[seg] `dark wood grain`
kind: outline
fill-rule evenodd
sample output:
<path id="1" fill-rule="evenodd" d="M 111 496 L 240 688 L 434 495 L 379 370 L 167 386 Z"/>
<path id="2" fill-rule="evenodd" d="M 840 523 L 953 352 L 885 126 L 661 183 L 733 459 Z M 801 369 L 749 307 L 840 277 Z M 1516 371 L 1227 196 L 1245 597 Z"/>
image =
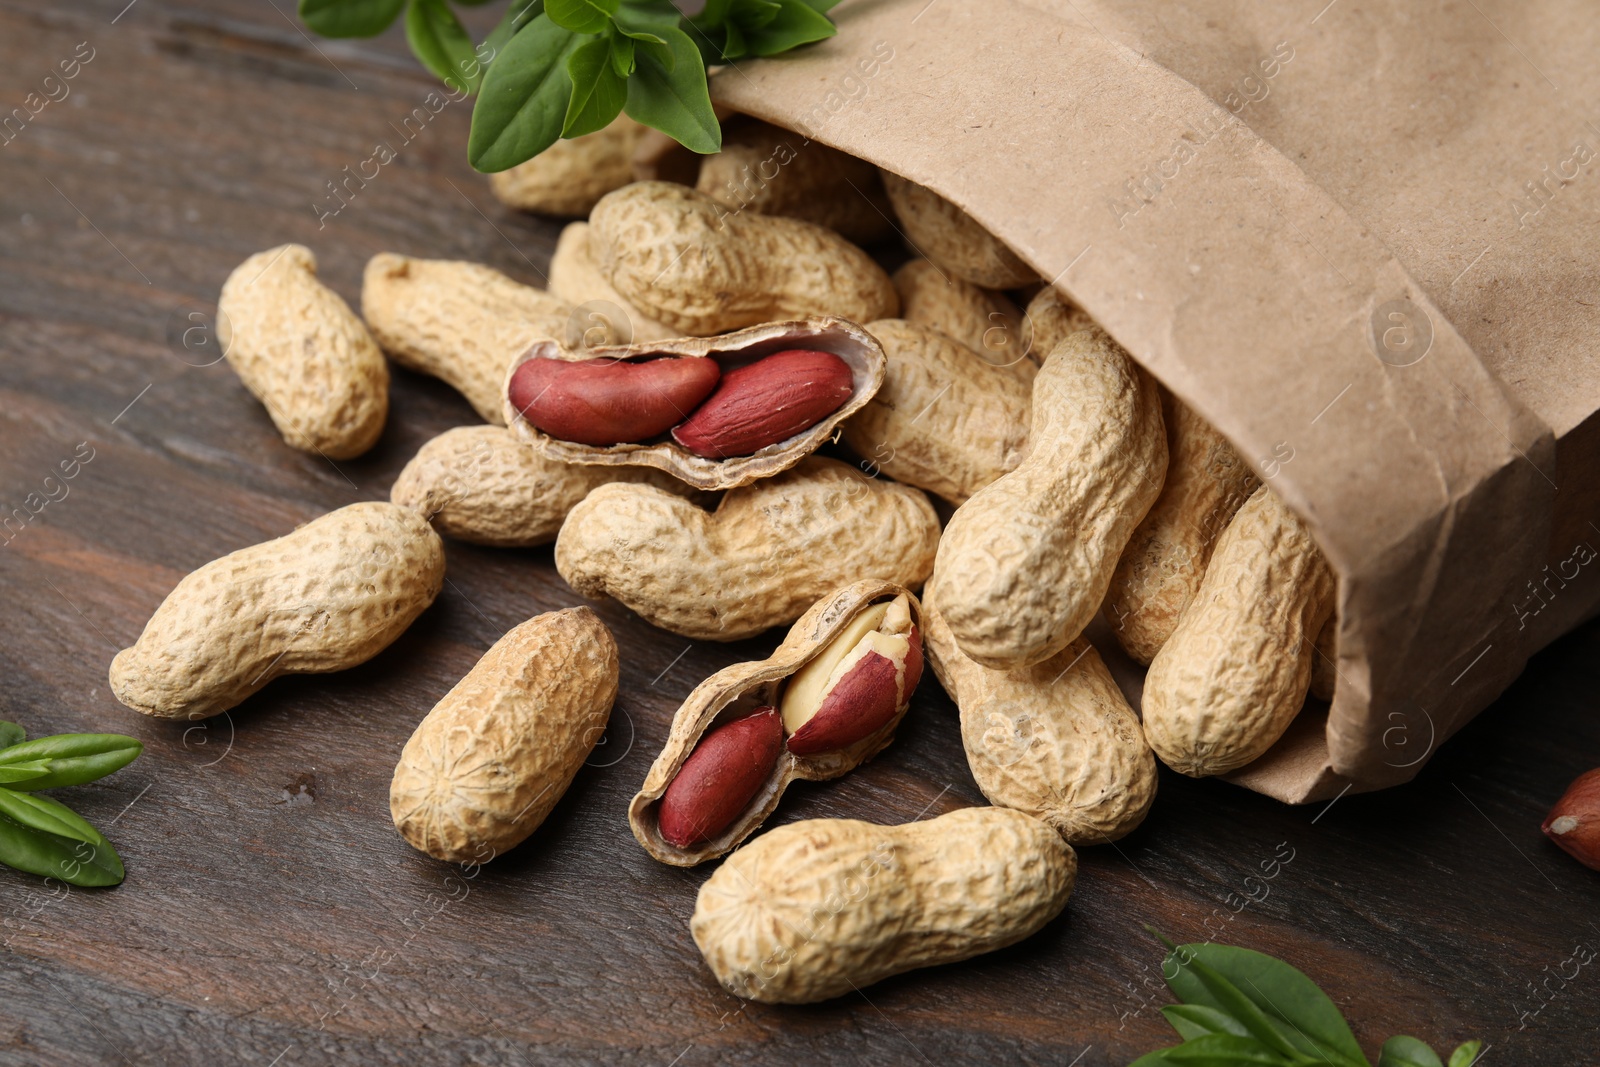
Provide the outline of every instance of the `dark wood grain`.
<path id="1" fill-rule="evenodd" d="M 451 543 L 446 591 L 404 638 L 366 665 L 336 676 L 280 680 L 227 716 L 189 727 L 147 720 L 116 704 L 105 669 L 182 574 L 353 500 L 384 498 L 401 465 L 429 436 L 474 419 L 468 405 L 441 384 L 397 371 L 389 427 L 371 455 L 336 465 L 289 450 L 226 365 L 197 367 L 167 338 L 173 315 L 209 307 L 229 270 L 252 252 L 293 239 L 314 248 L 327 282 L 354 303 L 364 261 L 377 250 L 477 260 L 538 284 L 559 225 L 506 212 L 464 163 L 467 105 L 450 105 L 404 145 L 393 126 L 433 89 L 397 40 L 311 45 L 286 17 L 291 1 L 0 3 L 0 115 L 17 105 L 84 40 L 96 51 L 69 88 L 0 148 L 0 502 L 9 513 L 85 441 L 94 453 L 68 490 L 0 546 L 0 714 L 34 731 L 119 730 L 142 738 L 147 754 L 117 777 L 60 794 L 117 841 L 130 875 L 117 890 L 53 892 L 34 878 L 0 870 L 0 1063 L 923 1063 L 1121 1064 L 1167 1040 L 1152 923 L 1178 939 L 1216 938 L 1281 955 L 1314 976 L 1347 1011 L 1367 1048 L 1400 1031 L 1443 1045 L 1474 1035 L 1492 1044 L 1487 1064 L 1591 1064 L 1600 1053 L 1600 974 L 1592 965 L 1566 984 L 1551 978 L 1579 942 L 1600 947 L 1600 879 L 1542 840 L 1537 822 L 1571 777 L 1600 760 L 1600 628 L 1592 624 L 1540 655 L 1515 687 L 1405 788 L 1294 810 L 1224 784 L 1164 775 L 1154 815 L 1124 843 L 1083 851 L 1080 887 L 1066 915 L 1024 944 L 969 963 L 902 976 L 835 1003 L 802 1009 L 743 1004 L 715 986 L 686 925 L 705 870 L 677 871 L 650 860 L 628 833 L 624 808 L 663 739 L 675 704 L 709 671 L 771 650 L 775 637 L 717 647 L 655 631 L 613 603 L 598 608 L 624 648 L 622 691 L 605 743 L 531 842 L 471 878 L 409 850 L 392 830 L 385 795 L 396 756 L 415 723 L 503 631 L 532 614 L 580 602 L 554 572 L 550 551 L 492 551 Z M 889 752 L 839 783 L 791 789 L 776 821 L 833 814 L 899 822 L 981 801 L 963 760 L 952 704 L 927 685 Z M 384 142 L 399 155 L 322 229 L 316 214 L 326 186 Z M 1231 912 L 1280 845 L 1294 853 L 1262 902 Z"/>

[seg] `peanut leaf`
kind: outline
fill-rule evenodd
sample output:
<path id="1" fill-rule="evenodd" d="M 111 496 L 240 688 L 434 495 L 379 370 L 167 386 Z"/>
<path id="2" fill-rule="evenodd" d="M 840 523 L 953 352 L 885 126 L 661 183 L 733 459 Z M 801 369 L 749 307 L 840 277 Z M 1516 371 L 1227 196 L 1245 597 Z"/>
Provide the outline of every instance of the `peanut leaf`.
<path id="1" fill-rule="evenodd" d="M 0 720 L 0 751 L 26 740 L 26 730 L 18 724 L 12 722 Z"/>
<path id="2" fill-rule="evenodd" d="M 610 43 L 606 38 L 596 37 L 575 48 L 568 61 L 568 69 L 573 85 L 562 131 L 562 137 L 575 137 L 601 130 L 620 114 L 627 95 L 627 79 L 617 74 L 612 64 Z"/>
<path id="3" fill-rule="evenodd" d="M 309 28 L 322 36 L 334 38 L 371 37 L 383 32 L 397 18 L 406 0 L 299 0 L 298 14 Z"/>
<path id="4" fill-rule="evenodd" d="M 93 842 L 85 842 L 33 829 L 0 812 L 0 863 L 31 874 L 62 879 L 69 884 L 86 887 L 110 886 L 120 883 L 125 877 L 124 867 L 114 848 L 97 832 Z"/>
<path id="5" fill-rule="evenodd" d="M 24 826 L 73 840 L 96 844 L 103 839 L 93 827 L 65 806 L 48 798 L 0 787 L 0 813 Z"/>
<path id="6" fill-rule="evenodd" d="M 59 734 L 28 741 L 0 750 L 0 769 L 17 764 L 43 760 L 50 761 L 49 775 L 14 784 L 13 789 L 31 791 L 89 783 L 121 769 L 140 755 L 143 744 L 134 738 L 116 734 Z"/>
<path id="7" fill-rule="evenodd" d="M 691 150 L 703 154 L 715 153 L 721 146 L 721 129 L 710 103 L 703 62 L 699 51 L 689 37 L 680 28 L 658 30 L 670 51 L 672 63 L 668 66 L 653 46 L 641 47 L 636 54 L 636 70 L 627 83 L 626 113 L 637 121 L 669 135 Z"/>
<path id="8" fill-rule="evenodd" d="M 507 169 L 541 153 L 561 136 L 573 87 L 566 60 L 585 38 L 555 24 L 543 13 L 532 20 L 512 38 L 488 69 L 473 113 L 468 148 L 469 163 L 481 172 L 494 172 Z"/>
<path id="9" fill-rule="evenodd" d="M 5 764 L 0 764 L 0 784 L 14 788 L 22 788 L 21 783 L 25 783 L 32 779 L 42 778 L 50 772 L 51 760 L 44 759 Z"/>
<path id="10" fill-rule="evenodd" d="M 1390 1038 L 1381 1049 L 1377 1067 L 1445 1067 L 1435 1052 L 1423 1042 L 1413 1037 L 1401 1035 Z"/>
<path id="11" fill-rule="evenodd" d="M 545 0 L 545 12 L 555 24 L 576 33 L 590 35 L 603 33 L 610 25 L 612 17 L 618 10 L 619 0 Z"/>
<path id="12" fill-rule="evenodd" d="M 410 0 L 405 22 L 407 39 L 413 53 L 424 66 L 453 90 L 464 87 L 468 93 L 475 93 L 481 84 L 484 73 L 476 57 L 471 38 L 455 14 L 444 0 Z"/>

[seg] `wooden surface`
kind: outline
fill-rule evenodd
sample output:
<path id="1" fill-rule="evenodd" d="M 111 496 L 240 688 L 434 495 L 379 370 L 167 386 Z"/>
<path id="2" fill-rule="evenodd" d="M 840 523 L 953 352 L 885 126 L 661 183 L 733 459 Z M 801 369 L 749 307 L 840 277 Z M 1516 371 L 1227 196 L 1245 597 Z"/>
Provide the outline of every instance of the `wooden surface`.
<path id="1" fill-rule="evenodd" d="M 464 162 L 467 105 L 450 104 L 407 144 L 395 127 L 433 89 L 397 41 L 310 44 L 288 19 L 292 1 L 0 3 L 0 115 L 19 105 L 83 41 L 95 58 L 0 150 L 0 501 L 9 514 L 86 441 L 94 458 L 0 549 L 0 715 L 33 731 L 117 730 L 141 737 L 147 754 L 113 779 L 58 794 L 110 834 L 130 872 L 120 889 L 61 893 L 28 876 L 0 870 L 0 1064 L 61 1063 L 944 1063 L 1122 1064 L 1169 1039 L 1150 924 L 1181 940 L 1213 938 L 1275 953 L 1310 973 L 1343 1006 L 1368 1049 L 1400 1031 L 1443 1045 L 1481 1036 L 1491 1064 L 1590 1064 L 1600 1057 L 1600 968 L 1562 966 L 1580 944 L 1600 948 L 1600 880 L 1542 839 L 1537 823 L 1568 780 L 1600 759 L 1600 626 L 1590 625 L 1538 657 L 1518 685 L 1402 789 L 1293 810 L 1227 785 L 1165 775 L 1149 822 L 1120 845 L 1083 851 L 1079 889 L 1066 914 L 1025 944 L 975 961 L 900 977 L 822 1007 L 742 1005 L 711 980 L 687 932 L 695 891 L 709 871 L 669 869 L 648 858 L 628 833 L 624 813 L 682 697 L 711 670 L 770 650 L 776 637 L 717 647 L 654 631 L 613 603 L 598 607 L 623 647 L 622 692 L 605 742 L 536 837 L 471 880 L 406 848 L 388 821 L 386 787 L 398 752 L 416 722 L 502 632 L 535 613 L 580 602 L 554 573 L 550 550 L 496 551 L 450 543 L 446 591 L 407 634 L 366 666 L 335 676 L 280 680 L 228 716 L 189 726 L 150 721 L 118 705 L 106 689 L 106 667 L 178 579 L 199 564 L 356 500 L 384 498 L 400 467 L 428 437 L 474 418 L 466 403 L 439 383 L 396 371 L 389 428 L 372 454 L 336 465 L 289 450 L 225 364 L 209 366 L 174 340 L 190 311 L 207 313 L 227 272 L 252 252 L 293 239 L 314 248 L 329 284 L 355 302 L 363 262 L 378 250 L 478 260 L 537 284 L 559 227 L 502 210 Z M 829 815 L 901 822 L 981 801 L 962 759 L 953 707 L 929 678 L 892 749 L 844 781 L 791 789 L 774 821 Z M 398 156 L 319 230 L 328 183 L 383 142 Z M 1263 865 L 1292 853 L 1275 878 L 1262 882 Z"/>

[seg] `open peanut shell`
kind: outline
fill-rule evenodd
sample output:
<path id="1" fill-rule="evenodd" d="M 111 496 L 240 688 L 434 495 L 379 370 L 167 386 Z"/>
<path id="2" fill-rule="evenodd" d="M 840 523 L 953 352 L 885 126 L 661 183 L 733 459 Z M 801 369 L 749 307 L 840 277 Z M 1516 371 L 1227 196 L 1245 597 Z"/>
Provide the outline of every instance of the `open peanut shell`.
<path id="1" fill-rule="evenodd" d="M 765 705 L 778 706 L 786 681 L 821 652 L 866 608 L 905 595 L 913 624 L 919 639 L 924 627 L 919 600 L 902 586 L 870 578 L 844 587 L 815 604 L 790 630 L 782 644 L 765 660 L 734 664 L 717 672 L 698 685 L 676 712 L 667 742 L 629 806 L 629 821 L 637 841 L 656 859 L 676 866 L 692 866 L 731 852 L 770 816 L 789 784 L 796 779 L 827 781 L 844 775 L 888 746 L 909 705 L 912 689 L 908 686 L 891 719 L 877 730 L 847 747 L 810 756 L 795 756 L 785 744 L 774 767 L 741 814 L 719 834 L 689 848 L 680 848 L 667 841 L 660 830 L 659 809 L 663 795 L 704 736 L 713 729 Z"/>
<path id="2" fill-rule="evenodd" d="M 839 318 L 821 317 L 764 324 L 713 337 L 680 339 L 613 346 L 596 346 L 576 353 L 553 340 L 538 340 L 508 369 L 501 392 L 506 423 L 523 440 L 531 443 L 549 458 L 573 464 L 646 466 L 659 469 L 698 489 L 712 491 L 739 487 L 788 469 L 825 443 L 843 421 L 863 407 L 883 385 L 887 361 L 880 343 L 857 324 Z M 512 377 L 525 360 L 540 358 L 576 361 L 595 359 L 639 360 L 661 356 L 716 359 L 724 373 L 780 351 L 796 347 L 831 352 L 850 367 L 852 391 L 845 403 L 808 429 L 751 454 L 714 460 L 693 454 L 667 436 L 650 442 L 596 446 L 557 439 L 535 428 L 508 399 Z"/>

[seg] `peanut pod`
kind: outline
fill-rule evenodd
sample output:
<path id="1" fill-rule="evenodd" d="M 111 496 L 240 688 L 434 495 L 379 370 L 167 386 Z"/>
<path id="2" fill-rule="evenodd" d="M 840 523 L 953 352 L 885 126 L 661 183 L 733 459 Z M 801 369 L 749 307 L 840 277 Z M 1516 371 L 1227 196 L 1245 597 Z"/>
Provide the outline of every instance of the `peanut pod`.
<path id="1" fill-rule="evenodd" d="M 840 573 L 870 576 L 911 588 L 919 587 L 931 569 L 940 527 L 934 510 L 921 490 L 867 477 L 841 462 L 812 456 L 785 473 L 727 492 L 714 513 L 646 485 L 616 484 L 598 487 L 571 511 L 556 541 L 555 560 L 559 573 L 579 594 L 592 598 L 612 596 L 656 626 L 695 639 L 734 641 L 798 619 L 815 601 L 835 590 Z"/>
<path id="2" fill-rule="evenodd" d="M 381 435 L 388 409 L 389 369 L 367 328 L 340 297 L 317 280 L 315 256 L 305 246 L 289 244 L 251 256 L 228 276 L 218 300 L 217 335 L 228 362 L 251 393 L 261 401 L 278 430 L 290 446 L 333 459 L 350 459 L 367 451 Z"/>
<path id="3" fill-rule="evenodd" d="M 1097 327 L 1095 322 L 1086 312 L 1061 296 L 1053 287 L 1045 286 L 1028 302 L 1021 324 L 1022 351 L 1030 361 L 1041 365 L 1059 343 L 1080 330 Z"/>
<path id="4" fill-rule="evenodd" d="M 1162 404 L 1169 458 L 1165 481 L 1153 506 L 1133 532 L 1115 568 L 1105 604 L 1107 618 L 1120 644 L 1135 661 L 1148 665 L 1176 627 L 1179 618 L 1199 587 L 1209 559 L 1222 530 L 1259 484 L 1253 472 L 1222 435 L 1186 405 L 1162 391 Z"/>
<path id="5" fill-rule="evenodd" d="M 484 863 L 521 843 L 539 827 L 564 793 L 603 733 L 618 689 L 619 666 L 616 643 L 604 623 L 586 606 L 538 615 L 505 633 L 421 721 L 403 749 L 391 783 L 390 810 L 396 829 L 412 847 L 447 862 Z"/>
<path id="6" fill-rule="evenodd" d="M 622 344 L 662 340 L 678 336 L 676 332 L 651 319 L 632 305 L 611 286 L 599 269 L 590 247 L 588 222 L 572 222 L 562 230 L 548 269 L 548 291 L 584 314 L 579 318 L 577 330 L 570 330 L 562 339 L 575 346 L 587 347 L 609 341 Z"/>
<path id="7" fill-rule="evenodd" d="M 1076 853 L 1044 824 L 1020 812 L 997 808 L 966 808 L 925 821 L 889 827 L 845 819 L 811 819 L 777 828 L 735 852 L 700 888 L 691 925 L 693 938 L 717 980 L 734 995 L 767 1003 L 809 1003 L 833 998 L 912 969 L 962 960 L 1014 944 L 1036 932 L 1063 910 L 1075 884 Z"/>
<path id="8" fill-rule="evenodd" d="M 632 158 L 641 138 L 651 131 L 625 115 L 620 115 L 601 130 L 570 139 L 558 140 L 534 158 L 488 176 L 493 196 L 511 207 L 545 216 L 586 216 L 604 195 L 632 182 Z"/>
<path id="9" fill-rule="evenodd" d="M 844 441 L 869 464 L 897 480 L 930 491 L 957 505 L 1019 465 L 1025 452 L 1031 416 L 1029 385 L 1008 370 L 991 366 L 975 352 L 936 329 L 907 321 L 890 319 L 869 324 L 868 329 L 882 344 L 887 363 L 883 386 L 843 427 Z"/>
<path id="10" fill-rule="evenodd" d="M 1158 781 L 1156 761 L 1144 737 L 1138 720 L 1094 648 L 1081 636 L 1048 661 L 1012 670 L 995 670 L 976 663 L 961 652 L 934 603 L 924 603 L 927 662 L 960 710 L 961 733 L 969 767 L 984 796 L 997 806 L 1018 809 L 1044 821 L 1074 846 L 1096 845 L 1123 837 L 1142 822 L 1153 803 Z"/>
<path id="11" fill-rule="evenodd" d="M 733 489 L 787 470 L 825 443 L 841 422 L 863 407 L 884 383 L 885 359 L 880 343 L 859 326 L 834 318 L 765 324 L 714 338 L 691 338 L 622 346 L 600 346 L 573 354 L 552 341 L 537 342 L 509 369 L 504 382 L 504 417 L 516 433 L 552 459 L 579 464 L 647 466 L 662 470 L 699 490 Z M 788 390 L 823 391 L 812 377 L 788 373 L 763 358 L 794 349 L 818 350 L 838 357 L 849 371 L 849 394 L 840 401 L 842 378 L 828 385 L 831 410 L 802 430 L 748 454 L 722 458 L 699 454 L 675 440 L 638 440 L 606 446 L 563 440 L 542 431 L 523 415 L 519 402 L 540 392 L 521 380 L 543 361 L 587 362 L 596 360 L 649 361 L 643 364 L 711 360 L 725 374 L 778 372 L 764 379 L 740 406 L 701 423 L 692 442 L 703 451 L 715 451 L 718 445 L 741 446 L 753 423 L 758 430 L 788 433 L 793 410 L 776 401 Z M 660 390 L 619 385 L 606 403 L 585 408 L 580 414 L 607 432 L 623 435 L 657 429 L 659 422 L 644 426 L 639 408 L 660 406 Z M 681 397 L 666 412 L 680 425 L 699 413 Z"/>
<path id="12" fill-rule="evenodd" d="M 996 237 L 962 209 L 925 187 L 883 170 L 882 177 L 895 214 L 912 249 L 942 269 L 970 283 L 992 289 L 1004 289 L 1018 287 L 1038 280 L 1038 274 Z"/>
<path id="13" fill-rule="evenodd" d="M 110 685 L 118 701 L 140 712 L 162 718 L 201 719 L 230 709 L 277 677 L 287 674 L 333 672 L 363 663 L 393 642 L 433 601 L 443 584 L 445 563 L 441 539 L 417 512 L 385 502 L 362 502 L 333 511 L 280 538 L 242 549 L 208 563 L 183 579 L 158 607 L 134 645 L 118 653 L 110 666 Z"/>
<path id="14" fill-rule="evenodd" d="M 441 379 L 464 395 L 485 422 L 503 424 L 501 389 L 508 366 L 537 339 L 565 337 L 573 309 L 551 294 L 516 282 L 489 267 L 467 262 L 419 259 L 382 252 L 370 260 L 363 276 L 362 313 L 379 344 L 400 366 Z"/>
<path id="15" fill-rule="evenodd" d="M 891 276 L 901 301 L 901 318 L 940 331 L 976 352 L 992 367 L 1007 369 L 1030 384 L 1039 364 L 1028 358 L 1022 331 L 1023 319 L 1015 304 L 1003 293 L 982 288 L 953 275 L 945 273 L 927 259 L 917 258 L 907 262 Z"/>
<path id="16" fill-rule="evenodd" d="M 1003 669 L 1029 666 L 1052 657 L 1079 636 L 1101 605 L 1127 541 L 1160 492 L 1168 461 L 1157 387 L 1102 330 L 1073 333 L 1054 350 L 1034 381 L 1028 455 L 1016 469 L 976 492 L 952 517 L 942 537 L 932 584 L 942 614 L 962 652 L 983 665 Z"/>
<path id="17" fill-rule="evenodd" d="M 794 219 L 750 213 L 734 213 L 702 193 L 667 182 L 639 182 L 616 191 L 599 202 L 590 218 L 590 246 L 604 277 L 632 304 L 653 319 L 687 335 L 707 336 L 775 320 L 828 316 L 862 323 L 894 314 L 899 301 L 888 275 L 866 253 L 828 229 Z"/>
<path id="18" fill-rule="evenodd" d="M 1146 736 L 1157 755 L 1174 770 L 1193 776 L 1222 774 L 1254 761 L 1276 742 L 1302 707 L 1308 691 L 1315 638 L 1335 608 L 1335 578 L 1304 524 L 1264 485 L 1242 507 L 1221 535 L 1200 587 L 1147 673 L 1142 706 Z"/>
<path id="19" fill-rule="evenodd" d="M 652 856 L 670 865 L 691 866 L 727 853 L 751 834 L 771 815 L 788 785 L 796 779 L 826 781 L 847 773 L 889 745 L 921 675 L 920 606 L 907 590 L 890 582 L 865 580 L 838 590 L 813 604 L 768 659 L 731 665 L 703 681 L 676 711 L 668 741 L 629 806 L 629 821 L 636 838 Z"/>

